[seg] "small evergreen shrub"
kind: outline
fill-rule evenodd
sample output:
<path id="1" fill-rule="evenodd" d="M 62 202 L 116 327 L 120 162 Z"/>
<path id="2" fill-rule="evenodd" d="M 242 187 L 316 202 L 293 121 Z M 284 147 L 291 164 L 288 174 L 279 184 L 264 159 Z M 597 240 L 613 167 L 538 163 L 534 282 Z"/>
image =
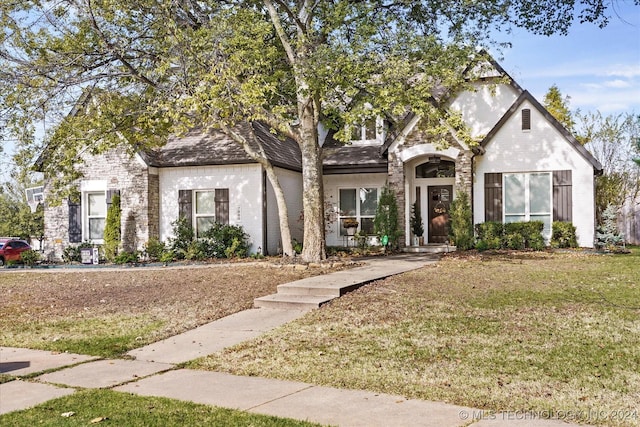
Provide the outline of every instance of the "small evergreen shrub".
<path id="1" fill-rule="evenodd" d="M 474 225 L 477 237 L 476 249 L 480 251 L 493 249 L 493 250 L 502 248 L 502 237 L 504 233 L 504 225 L 499 222 L 485 222 Z"/>
<path id="2" fill-rule="evenodd" d="M 129 264 L 138 263 L 139 259 L 139 255 L 140 255 L 138 251 L 129 252 L 125 251 L 122 252 L 116 255 L 113 262 L 117 264 Z"/>
<path id="3" fill-rule="evenodd" d="M 609 204 L 602 214 L 601 225 L 596 230 L 596 245 L 598 249 L 616 252 L 618 247 L 624 243 L 624 238 L 619 232 L 617 226 L 617 214 L 616 209 L 613 205 Z"/>
<path id="4" fill-rule="evenodd" d="M 248 244 L 248 235 L 241 226 L 227 225 L 216 223 L 205 232 L 202 239 L 199 239 L 202 243 L 201 249 L 206 258 L 213 258 L 246 257 L 248 254 L 249 245 Z M 226 251 L 230 248 L 233 248 L 229 251 Z"/>
<path id="5" fill-rule="evenodd" d="M 147 258 L 151 261 L 159 261 L 164 253 L 165 253 L 167 249 L 165 243 L 155 237 L 152 237 L 146 242 L 145 247 L 145 254 Z"/>
<path id="6" fill-rule="evenodd" d="M 374 232 L 382 243 L 383 239 L 383 236 L 387 236 L 389 246 L 393 247 L 397 247 L 399 238 L 401 234 L 398 224 L 398 207 L 395 192 L 386 184 L 382 189 L 376 212 L 374 219 Z"/>
<path id="7" fill-rule="evenodd" d="M 187 253 L 191 244 L 195 237 L 194 231 L 191 225 L 187 221 L 185 217 L 180 217 L 171 223 L 174 237 L 169 239 L 168 245 L 169 249 L 173 252 L 175 259 L 185 259 Z"/>
<path id="8" fill-rule="evenodd" d="M 450 229 L 449 234 L 454 246 L 456 246 L 458 250 L 468 250 L 474 247 L 475 242 L 472 217 L 472 213 L 468 194 L 465 192 L 461 192 L 451 204 L 450 215 Z"/>
<path id="9" fill-rule="evenodd" d="M 563 222 L 555 221 L 552 225 L 552 234 L 550 243 L 553 248 L 574 248 L 578 247 L 577 239 L 576 234 L 576 227 L 572 223 L 568 222 Z"/>
<path id="10" fill-rule="evenodd" d="M 104 232 L 104 243 L 103 248 L 105 259 L 110 262 L 114 262 L 118 253 L 118 249 L 121 239 L 121 219 L 120 196 L 116 193 L 112 198 L 106 216 Z"/>

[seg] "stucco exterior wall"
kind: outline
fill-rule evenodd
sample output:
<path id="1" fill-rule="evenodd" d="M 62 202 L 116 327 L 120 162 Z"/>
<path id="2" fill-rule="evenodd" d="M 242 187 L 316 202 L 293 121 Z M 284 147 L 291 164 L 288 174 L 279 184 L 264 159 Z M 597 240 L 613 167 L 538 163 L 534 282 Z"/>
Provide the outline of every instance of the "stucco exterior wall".
<path id="1" fill-rule="evenodd" d="M 465 91 L 459 94 L 450 105 L 450 109 L 460 112 L 463 119 L 469 128 L 473 137 L 485 136 L 495 125 L 515 101 L 519 95 L 514 87 L 503 83 L 499 84 L 475 83 L 473 91 Z"/>
<path id="2" fill-rule="evenodd" d="M 326 246 L 345 246 L 347 243 L 344 237 L 339 235 L 339 225 L 337 219 L 337 213 L 339 209 L 340 197 L 339 190 L 342 188 L 371 188 L 376 187 L 381 189 L 385 184 L 388 178 L 386 173 L 377 173 L 373 174 L 359 174 L 327 175 L 324 176 L 325 214 Z M 380 197 L 380 189 L 377 196 Z"/>
<path id="3" fill-rule="evenodd" d="M 519 111 L 514 114 L 510 118 L 487 145 L 485 155 L 475 157 L 474 191 L 473 195 L 474 209 L 474 223 L 484 222 L 484 173 L 528 172 L 566 170 L 572 170 L 572 222 L 576 226 L 579 246 L 593 247 L 595 210 L 594 195 L 594 167 L 579 153 L 573 147 L 559 131 L 550 124 L 542 114 L 526 100 L 519 109 L 531 109 L 531 131 L 521 130 L 521 116 Z"/>
<path id="4" fill-rule="evenodd" d="M 303 195 L 302 178 L 301 173 L 278 168 L 276 168 L 276 173 L 285 196 L 289 218 L 289 225 L 292 239 L 303 242 L 303 221 L 301 217 L 303 209 L 302 203 Z M 267 211 L 266 232 L 267 236 L 266 247 L 268 255 L 280 254 L 282 249 L 279 220 L 279 213 L 272 185 L 267 178 Z"/>
<path id="5" fill-rule="evenodd" d="M 229 224 L 242 226 L 250 237 L 250 253 L 255 253 L 259 247 L 264 248 L 262 229 L 263 225 L 263 197 L 262 170 L 260 166 L 256 164 L 246 165 L 210 166 L 164 168 L 159 169 L 159 181 L 160 219 L 159 223 L 160 239 L 165 241 L 169 238 L 174 237 L 171 223 L 179 217 L 179 190 L 200 190 L 222 188 L 229 188 Z"/>

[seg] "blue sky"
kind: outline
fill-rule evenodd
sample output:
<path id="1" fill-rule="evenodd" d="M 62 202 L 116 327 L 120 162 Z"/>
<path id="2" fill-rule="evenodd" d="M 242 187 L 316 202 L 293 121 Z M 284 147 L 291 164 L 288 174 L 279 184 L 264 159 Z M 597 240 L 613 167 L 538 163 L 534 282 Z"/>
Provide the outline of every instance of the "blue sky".
<path id="1" fill-rule="evenodd" d="M 604 114 L 631 112 L 640 113 L 640 6 L 633 6 L 633 0 L 619 0 L 613 4 L 619 16 L 613 15 L 607 27 L 601 29 L 590 23 L 573 25 L 568 36 L 534 36 L 522 30 L 515 31 L 510 39 L 512 48 L 503 52 L 503 59 L 499 61 L 502 66 L 523 88 L 528 90 L 541 102 L 550 86 L 556 84 L 563 95 L 569 95 L 571 99 L 569 105 L 572 110 L 579 108 L 582 112 L 599 110 Z"/>

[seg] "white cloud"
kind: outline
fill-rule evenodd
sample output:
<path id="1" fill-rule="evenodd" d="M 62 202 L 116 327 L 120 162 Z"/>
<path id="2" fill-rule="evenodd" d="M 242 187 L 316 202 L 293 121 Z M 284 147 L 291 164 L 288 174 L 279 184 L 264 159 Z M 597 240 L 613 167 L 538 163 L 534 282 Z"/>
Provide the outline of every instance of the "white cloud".
<path id="1" fill-rule="evenodd" d="M 603 84 L 605 87 L 614 88 L 627 88 L 632 86 L 632 84 L 628 81 L 623 80 L 619 79 L 615 79 L 617 80 L 612 80 L 604 82 Z"/>

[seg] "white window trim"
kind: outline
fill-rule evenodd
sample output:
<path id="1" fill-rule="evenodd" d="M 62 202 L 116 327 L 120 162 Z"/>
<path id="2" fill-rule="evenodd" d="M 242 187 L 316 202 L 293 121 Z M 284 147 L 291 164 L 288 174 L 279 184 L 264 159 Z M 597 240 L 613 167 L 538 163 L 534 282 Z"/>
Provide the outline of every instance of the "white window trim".
<path id="1" fill-rule="evenodd" d="M 82 207 L 81 211 L 82 217 L 82 229 L 83 241 L 87 241 L 93 244 L 104 244 L 104 238 L 98 239 L 89 239 L 89 220 L 95 218 L 104 218 L 105 224 L 106 225 L 107 206 L 106 195 L 106 191 L 102 190 L 88 190 L 82 192 L 82 201 L 81 205 Z M 104 208 L 105 216 L 89 216 L 89 195 L 93 194 L 100 194 L 104 195 L 105 204 Z"/>
<path id="2" fill-rule="evenodd" d="M 342 228 L 342 220 L 348 218 L 355 218 L 358 222 L 358 231 L 361 230 L 362 219 L 375 219 L 375 213 L 372 215 L 361 215 L 361 210 L 359 194 L 361 189 L 376 189 L 376 207 L 378 206 L 381 193 L 381 187 L 377 186 L 364 186 L 347 186 L 338 188 L 338 208 L 337 212 L 338 216 L 337 229 L 337 235 L 340 237 L 346 237 L 346 235 L 341 234 Z M 342 190 L 356 190 L 356 211 L 355 215 L 342 215 L 342 208 L 340 205 L 341 199 L 340 195 Z"/>
<path id="3" fill-rule="evenodd" d="M 553 173 L 544 171 L 536 171 L 534 172 L 517 172 L 503 173 L 502 176 L 503 181 L 502 184 L 503 191 L 502 210 L 502 218 L 503 224 L 507 223 L 506 218 L 509 216 L 522 215 L 525 217 L 524 221 L 527 222 L 531 221 L 531 216 L 538 216 L 549 215 L 551 225 L 553 221 Z M 530 175 L 542 175 L 549 175 L 549 184 L 548 188 L 549 202 L 549 212 L 531 212 L 530 199 Z M 506 212 L 507 188 L 507 177 L 511 175 L 524 175 L 525 181 L 524 180 L 525 192 L 524 196 L 525 202 L 525 212 L 516 214 L 514 213 L 508 214 Z M 547 230 L 543 230 L 543 235 L 548 241 L 551 236 L 551 229 Z"/>
<path id="4" fill-rule="evenodd" d="M 376 116 L 376 137 L 373 139 L 366 139 L 366 126 L 362 124 L 361 125 L 355 124 L 346 130 L 350 136 L 352 130 L 357 131 L 358 128 L 360 131 L 360 139 L 352 139 L 349 141 L 351 145 L 359 146 L 360 145 L 381 145 L 383 142 L 385 137 L 384 132 L 384 121 L 381 116 Z"/>
<path id="5" fill-rule="evenodd" d="M 218 221 L 218 218 L 216 216 L 215 193 L 215 189 L 193 189 L 192 192 L 192 209 L 193 227 L 196 238 L 198 235 L 198 218 L 204 218 L 213 217 L 214 222 Z M 213 197 L 213 212 L 202 213 L 198 214 L 197 209 L 197 193 L 211 193 Z"/>

